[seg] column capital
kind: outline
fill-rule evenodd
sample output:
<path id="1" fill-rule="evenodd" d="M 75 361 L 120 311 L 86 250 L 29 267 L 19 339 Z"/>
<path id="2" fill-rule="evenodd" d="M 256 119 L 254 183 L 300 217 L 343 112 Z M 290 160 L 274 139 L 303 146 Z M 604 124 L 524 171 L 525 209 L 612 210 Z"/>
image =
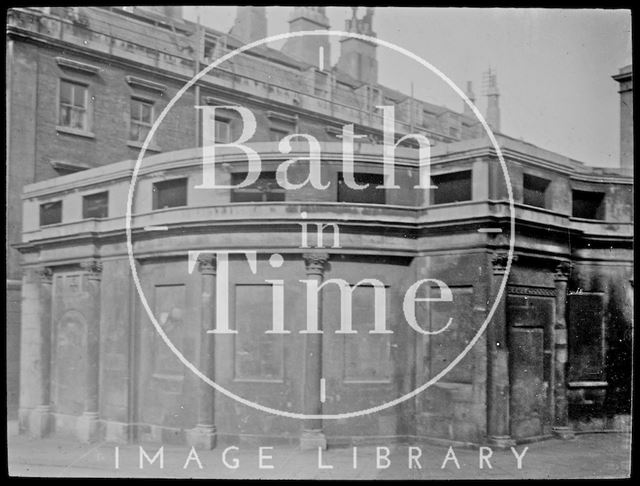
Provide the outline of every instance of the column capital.
<path id="1" fill-rule="evenodd" d="M 217 270 L 217 261 L 215 256 L 211 255 L 199 255 L 197 259 L 198 269 L 199 272 L 204 275 L 215 275 Z"/>
<path id="2" fill-rule="evenodd" d="M 328 253 L 304 253 L 303 257 L 305 261 L 306 271 L 308 275 L 322 275 L 324 272 L 325 266 L 329 258 Z"/>
<path id="3" fill-rule="evenodd" d="M 571 263 L 568 261 L 564 261 L 559 263 L 556 267 L 554 275 L 554 281 L 567 281 L 568 279 L 571 268 Z"/>
<path id="4" fill-rule="evenodd" d="M 492 269 L 494 275 L 502 275 L 506 272 L 506 268 L 508 260 L 508 255 L 509 255 L 507 251 L 494 251 L 491 256 Z M 516 260 L 516 256 L 514 255 L 512 262 Z"/>
<path id="5" fill-rule="evenodd" d="M 102 264 L 100 260 L 94 259 L 91 259 L 80 262 L 80 266 L 83 271 L 87 273 L 90 280 L 100 280 L 102 271 Z"/>
<path id="6" fill-rule="evenodd" d="M 39 267 L 36 271 L 37 274 L 40 279 L 41 283 L 46 284 L 51 284 L 52 282 L 53 275 L 53 271 L 52 267 Z"/>

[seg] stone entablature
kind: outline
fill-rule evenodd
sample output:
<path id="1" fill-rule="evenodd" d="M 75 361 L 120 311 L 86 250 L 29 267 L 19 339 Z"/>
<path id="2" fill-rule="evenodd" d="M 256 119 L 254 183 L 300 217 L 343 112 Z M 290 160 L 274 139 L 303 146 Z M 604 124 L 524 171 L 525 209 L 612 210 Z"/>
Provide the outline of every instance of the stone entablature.
<path id="1" fill-rule="evenodd" d="M 132 228 L 143 228 L 147 225 L 206 224 L 213 220 L 226 224 L 241 221 L 245 223 L 269 220 L 294 224 L 299 218 L 298 212 L 291 212 L 291 205 L 308 212 L 310 217 L 325 221 L 344 221 L 393 226 L 419 227 L 438 225 L 454 219 L 505 219 L 510 215 L 502 172 L 492 150 L 477 143 L 474 148 L 465 143 L 464 150 L 433 151 L 432 176 L 460 170 L 472 170 L 472 200 L 431 206 L 421 189 L 387 190 L 386 205 L 343 203 L 337 201 L 337 173 L 342 170 L 342 145 L 338 143 L 321 143 L 323 162 L 323 179 L 332 185 L 324 191 L 311 188 L 288 192 L 284 202 L 256 203 L 231 203 L 229 189 L 196 189 L 202 178 L 201 150 L 191 149 L 147 157 L 140 168 L 134 194 Z M 568 175 L 568 167 L 549 160 L 544 166 L 533 165 L 524 153 L 522 158 L 508 147 L 507 162 L 513 187 L 517 218 L 533 224 L 544 225 L 558 229 L 569 228 L 584 234 L 629 238 L 632 234 L 632 223 L 628 200 L 632 179 L 619 175 L 600 175 L 595 183 L 587 179 L 597 177 L 584 166 Z M 23 242 L 91 233 L 111 234 L 123 231 L 127 200 L 135 161 L 126 161 L 25 186 Z M 523 205 L 521 198 L 522 179 L 518 171 L 532 171 L 548 177 L 559 191 L 570 192 L 575 180 L 583 178 L 578 188 L 606 189 L 607 204 L 618 212 L 608 211 L 602 221 L 571 218 L 571 199 L 548 209 Z M 153 210 L 151 204 L 153 182 L 187 177 L 187 206 Z M 417 150 L 401 148 L 396 151 L 396 180 L 401 187 L 411 188 L 418 183 Z M 278 152 L 276 143 L 249 144 L 261 156 L 263 171 L 274 171 L 281 162 L 297 155 L 304 156 L 306 147 L 300 143 L 287 157 Z M 220 149 L 217 153 L 217 175 L 220 184 L 228 184 L 231 172 L 242 171 L 246 164 L 244 155 L 230 149 Z M 357 146 L 355 170 L 382 174 L 382 146 L 362 144 Z M 82 196 L 109 190 L 108 216 L 103 219 L 82 219 Z M 62 222 L 40 228 L 39 208 L 42 203 L 62 200 Z M 456 208 L 452 219 L 451 206 Z M 548 167 L 552 164 L 555 170 L 551 172 Z"/>

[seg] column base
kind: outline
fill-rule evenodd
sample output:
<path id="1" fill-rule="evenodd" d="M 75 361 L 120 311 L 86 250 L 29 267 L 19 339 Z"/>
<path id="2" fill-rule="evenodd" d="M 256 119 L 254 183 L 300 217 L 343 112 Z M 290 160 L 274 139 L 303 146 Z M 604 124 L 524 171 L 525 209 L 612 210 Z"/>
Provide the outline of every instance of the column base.
<path id="1" fill-rule="evenodd" d="M 189 445 L 197 449 L 208 450 L 214 449 L 216 445 L 217 435 L 215 426 L 201 425 L 197 425 L 196 427 L 188 431 L 187 432 L 187 441 Z"/>
<path id="2" fill-rule="evenodd" d="M 129 442 L 132 434 L 133 425 L 126 423 L 104 420 L 102 421 L 104 434 L 105 441 L 125 444 Z"/>
<path id="3" fill-rule="evenodd" d="M 552 432 L 555 437 L 565 440 L 575 439 L 575 433 L 569 426 L 565 426 L 552 427 Z"/>
<path id="4" fill-rule="evenodd" d="M 501 449 L 505 449 L 516 445 L 516 442 L 509 436 L 490 436 L 488 439 L 488 443 L 492 446 Z"/>
<path id="5" fill-rule="evenodd" d="M 326 450 L 327 448 L 327 443 L 326 438 L 322 431 L 323 430 L 303 430 L 300 440 L 300 446 L 301 450 L 315 450 L 319 448 Z"/>
<path id="6" fill-rule="evenodd" d="M 76 426 L 76 435 L 78 439 L 84 442 L 97 442 L 100 438 L 100 423 L 97 412 L 87 412 L 77 419 Z"/>
<path id="7" fill-rule="evenodd" d="M 52 434 L 54 427 L 54 421 L 50 406 L 39 406 L 30 410 L 19 410 L 19 430 L 26 433 L 30 436 L 36 438 L 42 438 Z"/>

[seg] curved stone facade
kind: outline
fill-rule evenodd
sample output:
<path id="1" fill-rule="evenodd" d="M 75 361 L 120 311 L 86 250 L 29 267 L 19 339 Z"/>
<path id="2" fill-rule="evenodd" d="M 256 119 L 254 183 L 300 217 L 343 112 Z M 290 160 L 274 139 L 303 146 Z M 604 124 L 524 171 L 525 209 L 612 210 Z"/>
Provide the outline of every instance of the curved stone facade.
<path id="1" fill-rule="evenodd" d="M 507 445 L 555 434 L 567 437 L 585 417 L 603 421 L 628 412 L 631 366 L 621 358 L 630 354 L 632 254 L 632 177 L 602 171 L 499 135 L 514 193 L 516 229 L 514 261 L 491 323 L 467 355 L 439 381 L 419 395 L 380 412 L 355 418 L 300 421 L 255 410 L 213 390 L 179 362 L 154 330 L 135 288 L 128 259 L 124 219 L 134 161 L 126 161 L 26 186 L 23 197 L 23 306 L 21 428 L 36 434 L 73 432 L 86 441 L 99 439 L 185 441 L 208 448 L 221 441 L 281 439 L 309 445 L 372 440 L 383 437 Z M 135 188 L 131 223 L 133 256 L 143 292 L 160 326 L 184 357 L 220 385 L 246 399 L 283 411 L 311 414 L 339 414 L 377 406 L 404 395 L 441 372 L 473 338 L 490 311 L 506 271 L 510 215 L 505 181 L 494 150 L 485 138 L 433 147 L 430 172 L 442 192 L 415 189 L 419 174 L 416 150 L 400 148 L 396 150 L 395 179 L 400 188 L 368 193 L 374 202 L 354 202 L 355 195 L 341 189 L 342 145 L 322 142 L 321 174 L 330 187 L 322 191 L 309 186 L 280 194 L 267 176 L 247 191 L 196 188 L 202 181 L 202 152 L 192 149 L 151 156 L 143 161 Z M 304 181 L 309 170 L 303 143 L 284 156 L 273 142 L 250 145 L 261 156 L 263 173 L 272 173 L 284 160 L 301 157 L 288 171 L 291 181 Z M 452 302 L 424 301 L 437 295 L 437 287 L 421 286 L 415 300 L 415 319 L 424 330 L 437 331 L 452 317 L 450 327 L 428 336 L 410 327 L 403 304 L 412 285 L 423 279 L 440 279 L 451 290 Z M 355 152 L 355 173 L 374 179 L 383 173 L 382 146 L 361 144 Z M 247 169 L 245 157 L 231 151 L 217 154 L 216 177 L 221 185 L 239 180 Z M 578 194 L 589 191 L 604 195 L 594 219 L 574 217 Z M 343 333 L 338 278 L 351 285 L 353 334 Z M 108 192 L 105 218 L 82 218 L 83 197 Z M 371 278 L 382 283 L 387 334 L 372 334 L 377 287 Z M 41 227 L 42 205 L 61 201 L 61 221 Z M 310 302 L 315 305 L 322 334 L 304 333 Z M 210 334 L 226 317 L 219 309 L 225 301 L 231 334 Z M 582 306 L 588 307 L 602 334 L 587 331 Z M 308 299 L 309 280 L 325 284 L 316 301 Z M 279 318 L 288 334 L 266 334 Z M 283 316 L 275 317 L 274 302 L 283 295 Z M 323 246 L 318 245 L 316 223 L 324 225 Z M 530 179 L 547 181 L 542 191 Z M 323 401 L 316 379 L 324 379 Z M 586 364 L 600 358 L 595 370 Z"/>

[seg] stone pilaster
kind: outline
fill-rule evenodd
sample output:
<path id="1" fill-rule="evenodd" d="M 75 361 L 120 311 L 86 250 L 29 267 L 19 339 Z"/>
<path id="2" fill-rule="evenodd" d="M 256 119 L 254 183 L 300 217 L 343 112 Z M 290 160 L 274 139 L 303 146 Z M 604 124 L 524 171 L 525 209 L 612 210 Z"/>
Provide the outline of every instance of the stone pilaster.
<path id="1" fill-rule="evenodd" d="M 320 381 L 322 377 L 322 345 L 323 337 L 322 333 L 306 333 L 304 345 L 304 377 L 303 398 L 304 414 L 309 415 L 322 415 L 322 403 L 320 399 Z M 308 419 L 303 422 L 303 430 L 299 445 L 304 450 L 321 448 L 326 449 L 326 438 L 323 432 L 322 419 Z M 327 253 L 307 253 L 303 255 L 305 261 L 307 280 L 316 279 L 320 285 L 324 278 L 325 267 L 329 257 Z M 323 302 L 321 290 L 318 297 L 318 328 L 321 332 L 323 326 L 322 310 Z"/>
<path id="2" fill-rule="evenodd" d="M 50 267 L 42 267 L 35 270 L 27 270 L 23 281 L 21 345 L 20 407 L 19 412 L 19 427 L 21 432 L 25 432 L 34 437 L 40 438 L 48 435 L 53 431 L 54 425 L 50 402 L 51 366 L 51 293 L 53 272 Z"/>
<path id="3" fill-rule="evenodd" d="M 215 328 L 215 318 L 214 305 L 216 293 L 216 258 L 212 255 L 198 257 L 198 268 L 201 275 L 201 323 L 199 368 L 208 378 L 215 380 L 214 334 L 206 332 Z M 215 448 L 216 442 L 214 388 L 200 379 L 198 386 L 198 415 L 196 427 L 188 431 L 187 438 L 190 445 L 199 449 L 209 450 Z"/>
<path id="4" fill-rule="evenodd" d="M 555 305 L 556 312 L 554 330 L 554 424 L 552 430 L 555 436 L 565 439 L 574 438 L 574 434 L 569 425 L 566 374 L 568 352 L 567 345 L 567 330 L 565 317 L 566 313 L 567 283 L 571 266 L 569 262 L 562 262 L 557 267 L 554 276 L 554 281 L 556 290 Z"/>
<path id="5" fill-rule="evenodd" d="M 507 336 L 506 288 L 499 300 L 492 320 L 487 329 L 488 374 L 487 387 L 487 397 L 488 441 L 492 446 L 504 448 L 515 444 L 510 435 L 510 427 L 509 408 L 510 402 L 509 359 Z M 491 258 L 492 270 L 490 306 L 494 303 L 498 295 L 499 289 L 505 274 L 509 254 L 505 251 L 495 251 Z"/>
<path id="6" fill-rule="evenodd" d="M 85 274 L 86 284 L 86 290 L 89 295 L 89 303 L 86 313 L 87 320 L 86 353 L 87 360 L 85 374 L 85 396 L 84 413 L 78 420 L 76 426 L 76 432 L 79 439 L 85 442 L 94 442 L 100 439 L 99 403 L 100 341 L 100 325 L 101 283 L 102 263 L 97 260 L 87 260 L 79 264 Z"/>

